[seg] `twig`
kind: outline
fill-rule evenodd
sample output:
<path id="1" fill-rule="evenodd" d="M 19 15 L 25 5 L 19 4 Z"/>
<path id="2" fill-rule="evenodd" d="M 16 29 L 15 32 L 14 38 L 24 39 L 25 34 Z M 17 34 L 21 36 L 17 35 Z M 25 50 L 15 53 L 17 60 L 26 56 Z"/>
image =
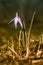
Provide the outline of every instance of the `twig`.
<path id="1" fill-rule="evenodd" d="M 10 47 L 8 45 L 8 47 L 16 56 L 20 58 L 20 57 L 15 50 L 14 50 Z"/>

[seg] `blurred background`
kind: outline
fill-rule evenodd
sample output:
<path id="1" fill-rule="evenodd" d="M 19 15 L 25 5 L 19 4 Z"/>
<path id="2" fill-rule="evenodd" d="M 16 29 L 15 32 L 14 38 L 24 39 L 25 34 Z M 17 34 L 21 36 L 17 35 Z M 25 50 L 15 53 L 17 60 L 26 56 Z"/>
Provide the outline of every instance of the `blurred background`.
<path id="1" fill-rule="evenodd" d="M 15 17 L 16 10 L 17 11 L 19 11 L 20 15 L 25 22 L 26 26 L 26 28 L 28 28 L 30 24 L 31 19 L 34 11 L 36 10 L 36 14 L 34 20 L 32 30 L 33 31 L 40 34 L 41 33 L 43 32 L 43 27 L 42 29 L 43 25 L 43 0 L 0 0 L 0 24 L 7 24 L 11 19 Z"/>

